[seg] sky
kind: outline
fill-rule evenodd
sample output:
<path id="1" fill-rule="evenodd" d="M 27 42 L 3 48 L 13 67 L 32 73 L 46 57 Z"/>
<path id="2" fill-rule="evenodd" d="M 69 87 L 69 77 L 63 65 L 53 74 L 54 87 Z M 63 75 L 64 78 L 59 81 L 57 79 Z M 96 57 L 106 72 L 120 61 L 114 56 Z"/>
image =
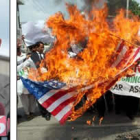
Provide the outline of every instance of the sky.
<path id="1" fill-rule="evenodd" d="M 26 3 L 22 6 L 20 6 L 20 18 L 21 22 L 33 21 L 40 20 L 45 20 L 50 16 L 59 11 L 60 11 L 65 15 L 67 16 L 66 8 L 65 6 L 65 2 L 77 3 L 79 9 L 83 7 L 84 3 L 83 0 L 23 0 L 24 3 Z M 0 37 L 2 40 L 2 44 L 0 48 L 0 55 L 10 56 L 9 55 L 9 0 L 0 0 L 0 20 L 1 18 L 0 27 Z M 135 0 L 139 3 L 140 3 L 140 0 Z"/>
<path id="2" fill-rule="evenodd" d="M 83 3 L 80 3 L 81 0 L 24 0 L 24 4 L 25 3 L 22 7 L 22 5 L 19 7 L 20 11 L 20 18 L 21 22 L 34 21 L 39 20 L 43 20 L 47 19 L 50 15 L 52 15 L 57 12 L 60 11 L 64 14 L 67 15 L 65 3 L 66 2 L 74 1 L 72 2 L 74 3 L 78 2 L 79 6 L 80 7 L 81 7 Z"/>
<path id="3" fill-rule="evenodd" d="M 82 8 L 84 4 L 84 0 L 23 0 L 24 3 L 25 4 L 19 7 L 20 9 L 20 18 L 21 22 L 33 21 L 40 20 L 45 20 L 50 16 L 59 11 L 61 11 L 66 17 L 67 15 L 66 9 L 65 5 L 65 2 L 70 2 L 75 4 L 77 3 L 79 9 L 81 9 Z M 136 0 L 136 1 L 140 3 L 140 0 Z M 107 0 L 103 0 L 101 1 L 105 1 Z"/>
<path id="4" fill-rule="evenodd" d="M 140 3 L 140 0 L 135 0 L 139 3 Z"/>
<path id="5" fill-rule="evenodd" d="M 0 55 L 8 56 L 9 58 L 9 0 L 0 0 L 0 21 L 1 19 L 0 26 L 0 38 L 2 39 L 2 43 L 0 49 Z"/>

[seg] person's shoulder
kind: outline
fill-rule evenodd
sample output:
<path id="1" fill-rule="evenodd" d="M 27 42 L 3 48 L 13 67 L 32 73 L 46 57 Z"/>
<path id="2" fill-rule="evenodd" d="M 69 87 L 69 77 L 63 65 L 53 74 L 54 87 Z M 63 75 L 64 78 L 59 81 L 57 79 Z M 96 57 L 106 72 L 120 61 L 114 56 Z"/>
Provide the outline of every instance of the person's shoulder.
<path id="1" fill-rule="evenodd" d="M 21 51 L 21 56 L 26 56 L 26 53 L 22 52 Z"/>
<path id="2" fill-rule="evenodd" d="M 31 56 L 38 55 L 38 53 L 37 52 L 33 52 L 32 51 Z"/>

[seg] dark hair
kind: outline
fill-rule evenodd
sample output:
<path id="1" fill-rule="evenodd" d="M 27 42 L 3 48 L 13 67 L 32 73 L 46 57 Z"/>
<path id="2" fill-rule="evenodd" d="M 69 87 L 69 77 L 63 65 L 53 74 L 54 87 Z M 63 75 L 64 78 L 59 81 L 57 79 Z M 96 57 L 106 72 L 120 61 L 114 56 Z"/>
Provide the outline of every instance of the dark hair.
<path id="1" fill-rule="evenodd" d="M 36 47 L 36 44 L 34 44 L 30 46 L 27 47 L 31 50 L 33 50 L 31 49 Z"/>
<path id="2" fill-rule="evenodd" d="M 44 43 L 40 41 L 38 43 L 37 41 L 35 45 L 38 47 L 41 45 L 39 44 L 43 44 L 44 46 Z"/>
<path id="3" fill-rule="evenodd" d="M 19 48 L 17 48 L 17 52 L 20 52 L 21 49 Z"/>

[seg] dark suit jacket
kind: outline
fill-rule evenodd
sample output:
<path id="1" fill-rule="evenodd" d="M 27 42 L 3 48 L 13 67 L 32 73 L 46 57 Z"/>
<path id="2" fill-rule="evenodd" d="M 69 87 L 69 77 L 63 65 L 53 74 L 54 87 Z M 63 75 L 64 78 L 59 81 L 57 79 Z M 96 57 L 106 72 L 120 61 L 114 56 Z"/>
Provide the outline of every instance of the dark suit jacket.
<path id="1" fill-rule="evenodd" d="M 39 65 L 41 61 L 39 56 L 37 52 L 32 52 L 31 54 L 31 58 L 36 66 L 36 68 L 39 68 Z"/>

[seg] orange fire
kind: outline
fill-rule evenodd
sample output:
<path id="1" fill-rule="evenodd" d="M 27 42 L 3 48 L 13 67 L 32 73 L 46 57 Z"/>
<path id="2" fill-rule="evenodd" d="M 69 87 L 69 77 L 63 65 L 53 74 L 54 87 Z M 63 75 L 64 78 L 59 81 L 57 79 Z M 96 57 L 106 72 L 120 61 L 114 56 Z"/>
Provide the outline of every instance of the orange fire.
<path id="1" fill-rule="evenodd" d="M 99 125 L 101 125 L 103 120 L 103 118 L 102 116 L 99 120 Z"/>
<path id="2" fill-rule="evenodd" d="M 91 126 L 92 122 L 91 120 L 87 120 L 86 122 L 89 126 L 90 124 Z"/>
<path id="3" fill-rule="evenodd" d="M 129 19 L 125 18 L 125 11 L 121 10 L 117 16 L 114 19 L 112 23 L 112 27 L 109 26 L 107 19 L 107 8 L 105 5 L 103 9 L 93 9 L 87 17 L 84 17 L 77 8 L 76 6 L 72 6 L 67 4 L 67 8 L 69 13 L 69 19 L 64 19 L 63 15 L 59 12 L 49 18 L 46 22 L 47 26 L 51 28 L 54 36 L 56 36 L 56 40 L 53 47 L 47 54 L 40 66 L 47 67 L 48 71 L 45 73 L 40 73 L 39 77 L 42 81 L 52 79 L 58 79 L 66 83 L 71 86 L 73 85 L 76 86 L 79 93 L 75 102 L 72 112 L 71 116 L 71 120 L 75 120 L 75 119 L 83 114 L 91 105 L 95 103 L 98 98 L 100 98 L 105 91 L 109 89 L 108 84 L 109 83 L 113 82 L 113 85 L 121 77 L 126 75 L 130 70 L 128 69 L 116 77 L 116 75 L 120 72 L 122 67 L 116 69 L 116 67 L 111 67 L 112 63 L 116 60 L 116 47 L 123 39 L 126 46 L 137 47 L 136 42 L 137 44 L 138 39 L 137 34 L 140 27 L 139 19 L 131 14 L 131 18 Z M 84 48 L 83 51 L 77 54 L 76 58 L 70 58 L 68 55 L 68 51 L 72 45 L 74 45 L 75 43 L 77 47 L 80 45 Z M 82 107 L 77 110 L 74 108 L 85 94 L 88 98 Z M 94 86 L 89 90 L 80 91 L 79 89 L 85 86 L 91 85 L 94 84 Z M 104 82 L 105 83 L 100 85 L 100 82 Z M 83 46 L 80 44 L 84 44 Z M 87 42 L 88 43 L 82 43 Z"/>
<path id="4" fill-rule="evenodd" d="M 96 117 L 95 115 L 92 119 L 93 123 L 94 122 Z"/>

